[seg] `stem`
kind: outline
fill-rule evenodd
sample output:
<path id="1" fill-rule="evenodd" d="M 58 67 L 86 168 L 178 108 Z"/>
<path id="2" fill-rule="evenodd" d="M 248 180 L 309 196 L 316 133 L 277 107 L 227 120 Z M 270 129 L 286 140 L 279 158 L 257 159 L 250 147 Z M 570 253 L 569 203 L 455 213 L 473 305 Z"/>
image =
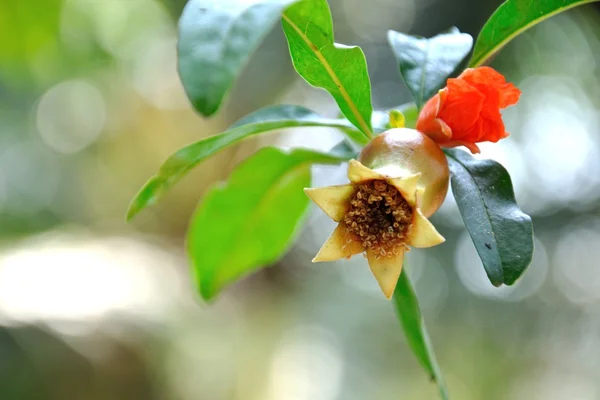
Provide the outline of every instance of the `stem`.
<path id="1" fill-rule="evenodd" d="M 404 331 L 408 344 L 422 366 L 430 376 L 431 380 L 437 383 L 441 399 L 448 400 L 448 392 L 446 387 L 428 334 L 424 322 L 413 286 L 408 276 L 407 271 L 402 271 L 394 293 L 393 301 L 397 312 L 398 318 Z"/>

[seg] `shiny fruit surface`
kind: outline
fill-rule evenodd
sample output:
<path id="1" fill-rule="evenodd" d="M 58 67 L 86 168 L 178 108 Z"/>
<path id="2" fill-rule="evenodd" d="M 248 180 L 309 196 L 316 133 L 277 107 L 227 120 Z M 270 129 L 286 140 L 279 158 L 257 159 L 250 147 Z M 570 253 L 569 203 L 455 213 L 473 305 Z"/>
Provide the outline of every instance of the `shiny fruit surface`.
<path id="1" fill-rule="evenodd" d="M 446 197 L 449 181 L 449 170 L 446 156 L 438 145 L 430 138 L 417 130 L 405 128 L 395 128 L 382 133 L 374 138 L 361 152 L 358 159 L 364 165 L 380 173 L 393 177 L 407 176 L 422 173 L 417 186 L 418 206 L 427 218 L 438 210 Z"/>

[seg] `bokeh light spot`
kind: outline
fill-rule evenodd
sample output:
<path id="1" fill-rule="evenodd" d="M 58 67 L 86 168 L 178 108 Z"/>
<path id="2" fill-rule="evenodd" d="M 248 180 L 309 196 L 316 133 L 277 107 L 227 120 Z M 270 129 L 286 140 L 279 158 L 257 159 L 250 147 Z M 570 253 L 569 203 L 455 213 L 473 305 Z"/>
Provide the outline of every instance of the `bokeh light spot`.
<path id="1" fill-rule="evenodd" d="M 74 80 L 60 83 L 49 90 L 42 96 L 37 107 L 36 120 L 38 131 L 45 144 L 52 149 L 60 153 L 75 153 L 90 145 L 98 138 L 106 123 L 106 106 L 102 95 L 98 88 L 83 80 Z"/>

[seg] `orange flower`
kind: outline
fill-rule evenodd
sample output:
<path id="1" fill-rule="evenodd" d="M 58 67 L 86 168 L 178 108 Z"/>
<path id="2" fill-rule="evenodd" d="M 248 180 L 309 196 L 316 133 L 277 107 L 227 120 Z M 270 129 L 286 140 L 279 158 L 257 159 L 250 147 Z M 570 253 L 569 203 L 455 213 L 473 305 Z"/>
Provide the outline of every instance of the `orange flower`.
<path id="1" fill-rule="evenodd" d="M 495 142 L 508 136 L 501 116 L 500 109 L 516 104 L 522 92 L 512 84 L 507 82 L 501 74 L 489 67 L 480 67 L 466 70 L 457 78 L 447 80 L 447 86 L 427 102 L 420 113 L 416 128 L 430 137 L 440 145 L 446 147 L 466 146 L 472 153 L 479 153 L 479 148 L 475 143 L 486 141 Z"/>

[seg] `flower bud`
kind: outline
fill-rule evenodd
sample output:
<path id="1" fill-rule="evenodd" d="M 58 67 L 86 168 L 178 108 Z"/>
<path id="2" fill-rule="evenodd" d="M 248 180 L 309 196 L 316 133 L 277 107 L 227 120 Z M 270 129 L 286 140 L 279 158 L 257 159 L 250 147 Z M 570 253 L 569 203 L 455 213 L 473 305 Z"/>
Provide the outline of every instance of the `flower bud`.
<path id="1" fill-rule="evenodd" d="M 420 173 L 421 175 L 417 183 L 417 203 L 423 214 L 428 217 L 437 211 L 446 197 L 449 181 L 449 170 L 447 160 L 444 153 L 436 143 L 427 136 L 417 130 L 405 128 L 397 128 L 386 131 L 374 138 L 361 152 L 358 159 L 365 166 L 381 174 L 391 176 L 409 176 Z"/>
<path id="2" fill-rule="evenodd" d="M 441 146 L 448 147 L 465 146 L 473 153 L 479 153 L 479 148 L 476 143 L 488 141 L 496 142 L 510 135 L 505 129 L 500 110 L 517 103 L 522 92 L 512 84 L 507 82 L 501 74 L 489 67 L 468 68 L 456 79 L 448 79 L 446 87 L 440 91 L 427 102 L 421 111 L 416 125 L 417 129 L 430 137 Z"/>

